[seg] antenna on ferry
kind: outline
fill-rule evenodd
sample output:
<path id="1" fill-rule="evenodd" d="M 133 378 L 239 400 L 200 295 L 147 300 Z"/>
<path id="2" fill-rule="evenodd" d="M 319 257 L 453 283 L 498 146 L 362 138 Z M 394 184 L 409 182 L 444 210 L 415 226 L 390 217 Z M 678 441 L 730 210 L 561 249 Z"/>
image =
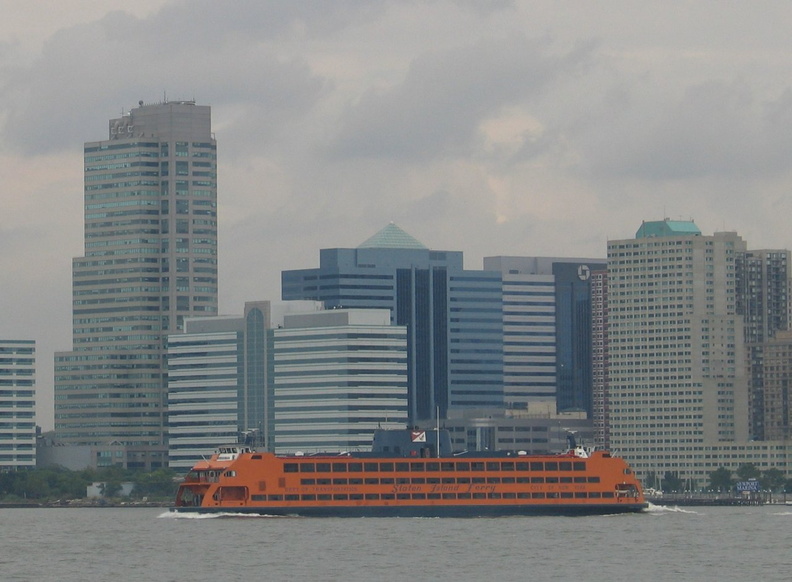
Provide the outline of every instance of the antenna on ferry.
<path id="1" fill-rule="evenodd" d="M 439 406 L 436 406 L 436 446 L 437 458 L 440 458 L 440 431 L 439 424 L 440 426 L 439 411 Z"/>

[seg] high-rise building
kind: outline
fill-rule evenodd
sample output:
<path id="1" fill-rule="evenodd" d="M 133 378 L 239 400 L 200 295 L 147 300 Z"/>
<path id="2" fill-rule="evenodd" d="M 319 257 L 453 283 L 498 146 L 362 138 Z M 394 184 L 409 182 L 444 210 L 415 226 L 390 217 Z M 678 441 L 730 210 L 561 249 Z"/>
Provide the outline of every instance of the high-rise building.
<path id="1" fill-rule="evenodd" d="M 594 442 L 598 446 L 610 449 L 610 405 L 608 385 L 609 372 L 608 347 L 608 297 L 607 270 L 597 270 L 591 272 L 591 337 L 592 381 L 592 418 L 594 429 Z"/>
<path id="2" fill-rule="evenodd" d="M 35 384 L 35 342 L 31 340 L 0 340 L 0 471 L 12 469 L 34 467 L 36 463 Z"/>
<path id="3" fill-rule="evenodd" d="M 73 351 L 55 354 L 55 425 L 58 441 L 69 444 L 125 446 L 123 454 L 113 461 L 126 467 L 155 468 L 167 464 L 167 396 L 166 335 L 182 329 L 184 317 L 217 314 L 217 183 L 216 144 L 211 128 L 210 108 L 190 101 L 169 102 L 140 106 L 109 122 L 108 139 L 84 144 L 85 254 L 73 260 Z"/>
<path id="4" fill-rule="evenodd" d="M 724 232 L 704 237 L 693 222 L 664 220 L 643 223 L 633 239 L 608 241 L 608 337 L 610 420 L 611 447 L 630 460 L 638 471 L 675 472 L 691 475 L 704 468 L 695 466 L 695 453 L 704 447 L 722 443 L 748 440 L 748 380 L 743 371 L 743 319 L 737 314 L 735 266 L 738 254 L 745 251 L 745 243 L 736 233 Z"/>
<path id="5" fill-rule="evenodd" d="M 168 339 L 168 353 L 169 467 L 182 471 L 188 470 L 201 458 L 208 458 L 218 446 L 234 444 L 248 440 L 259 449 L 273 450 L 265 436 L 272 397 L 270 365 L 271 339 L 271 304 L 267 301 L 245 303 L 243 317 L 217 317 L 186 319 L 184 332 L 170 335 Z"/>
<path id="6" fill-rule="evenodd" d="M 484 270 L 501 272 L 503 283 L 504 366 L 504 400 L 509 408 L 522 408 L 534 403 L 555 402 L 558 411 L 584 410 L 590 419 L 592 414 L 591 273 L 605 268 L 605 260 L 588 258 L 538 257 L 497 256 L 484 258 Z"/>
<path id="7" fill-rule="evenodd" d="M 458 251 L 432 251 L 394 224 L 390 224 L 356 248 L 320 250 L 320 268 L 283 271 L 282 276 L 282 296 L 283 300 L 304 299 L 323 301 L 328 309 L 347 308 L 389 309 L 393 325 L 406 326 L 408 333 L 409 422 L 445 417 L 450 408 L 503 407 L 503 351 L 502 282 L 500 272 L 464 270 L 462 253 Z"/>
<path id="8" fill-rule="evenodd" d="M 790 399 L 792 388 L 792 331 L 786 330 L 778 330 L 773 338 L 764 342 L 762 363 L 763 395 L 762 401 L 764 406 L 762 417 L 764 438 L 770 440 L 789 441 L 792 437 L 792 403 Z"/>
<path id="9" fill-rule="evenodd" d="M 370 449 L 376 428 L 404 429 L 407 422 L 407 327 L 391 325 L 389 310 L 336 309 L 302 314 L 284 315 L 283 324 L 273 330 L 273 412 L 274 445 L 276 452 L 317 451 L 339 452 Z"/>
<path id="10" fill-rule="evenodd" d="M 766 434 L 765 411 L 769 409 L 765 402 L 765 348 L 778 332 L 789 329 L 790 320 L 792 276 L 790 269 L 790 250 L 753 250 L 738 254 L 736 264 L 737 294 L 737 313 L 742 315 L 744 327 L 744 339 L 746 346 L 746 364 L 750 381 L 750 433 L 754 439 L 760 440 L 771 437 Z"/>

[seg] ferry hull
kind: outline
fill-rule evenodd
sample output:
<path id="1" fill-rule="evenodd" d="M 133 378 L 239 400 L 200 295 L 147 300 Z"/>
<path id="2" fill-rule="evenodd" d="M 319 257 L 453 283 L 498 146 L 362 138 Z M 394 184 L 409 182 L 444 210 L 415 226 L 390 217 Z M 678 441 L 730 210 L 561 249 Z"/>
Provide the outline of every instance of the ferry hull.
<path id="1" fill-rule="evenodd" d="M 641 512 L 648 507 L 648 503 L 616 503 L 595 505 L 573 504 L 533 505 L 496 505 L 396 506 L 352 506 L 266 507 L 173 507 L 170 511 L 180 513 L 221 514 L 241 514 L 275 516 L 316 517 L 363 517 L 378 518 L 382 517 L 429 518 L 447 517 L 456 518 L 523 516 L 580 516 L 609 515 Z"/>

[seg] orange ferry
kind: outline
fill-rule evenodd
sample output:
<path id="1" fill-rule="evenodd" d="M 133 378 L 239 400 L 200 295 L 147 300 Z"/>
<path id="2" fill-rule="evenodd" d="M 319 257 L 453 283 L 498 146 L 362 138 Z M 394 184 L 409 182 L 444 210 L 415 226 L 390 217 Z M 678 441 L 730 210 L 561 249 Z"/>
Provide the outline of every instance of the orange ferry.
<path id="1" fill-rule="evenodd" d="M 637 512 L 647 507 L 640 483 L 625 461 L 602 450 L 589 450 L 576 445 L 571 437 L 568 451 L 557 455 L 528 455 L 523 452 L 475 452 L 450 455 L 450 438 L 441 431 L 393 431 L 377 430 L 372 452 L 279 455 L 255 451 L 241 445 L 222 447 L 208 460 L 198 462 L 179 486 L 173 511 L 209 513 L 251 513 L 264 515 L 406 517 L 537 515 L 583 515 Z"/>

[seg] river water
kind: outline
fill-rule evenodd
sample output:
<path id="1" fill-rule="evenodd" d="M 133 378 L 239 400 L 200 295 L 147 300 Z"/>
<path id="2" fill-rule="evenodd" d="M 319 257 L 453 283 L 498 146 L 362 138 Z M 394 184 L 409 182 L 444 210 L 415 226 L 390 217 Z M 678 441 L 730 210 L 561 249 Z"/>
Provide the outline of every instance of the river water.
<path id="1" fill-rule="evenodd" d="M 346 582 L 383 580 L 416 581 L 522 581 L 569 580 L 578 582 L 659 581 L 792 581 L 792 506 L 672 508 L 653 507 L 641 514 L 595 517 L 535 517 L 452 519 L 363 518 L 359 519 L 174 515 L 163 509 L 125 508 L 0 509 L 0 578 L 4 581 L 231 581 L 342 580 Z"/>

